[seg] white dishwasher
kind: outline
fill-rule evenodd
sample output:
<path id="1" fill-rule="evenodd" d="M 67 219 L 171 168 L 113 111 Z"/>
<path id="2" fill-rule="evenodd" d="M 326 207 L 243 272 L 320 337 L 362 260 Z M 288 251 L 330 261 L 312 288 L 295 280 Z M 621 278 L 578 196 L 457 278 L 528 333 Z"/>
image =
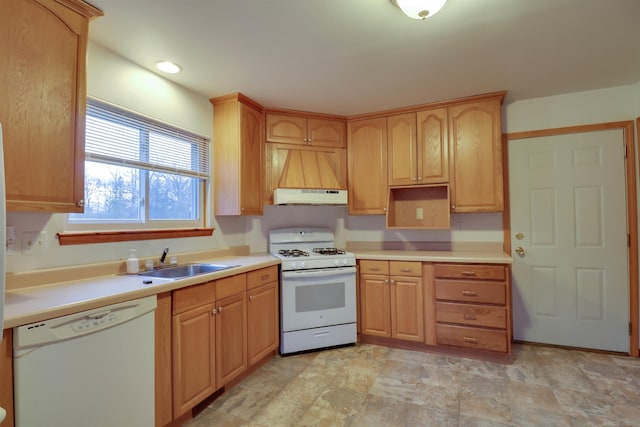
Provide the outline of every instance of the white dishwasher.
<path id="1" fill-rule="evenodd" d="M 21 427 L 123 427 L 130 426 L 141 427 L 154 425 L 154 312 L 157 304 L 155 296 L 151 296 L 14 328 L 14 391 L 16 426 Z"/>

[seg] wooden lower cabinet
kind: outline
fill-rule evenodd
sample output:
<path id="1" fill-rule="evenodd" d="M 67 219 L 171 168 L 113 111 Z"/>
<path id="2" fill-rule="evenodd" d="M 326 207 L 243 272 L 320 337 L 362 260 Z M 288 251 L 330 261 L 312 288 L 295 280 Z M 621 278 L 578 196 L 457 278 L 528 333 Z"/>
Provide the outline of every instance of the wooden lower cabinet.
<path id="1" fill-rule="evenodd" d="M 173 401 L 173 421 L 177 420 L 218 390 L 248 374 L 250 365 L 255 367 L 279 346 L 278 266 L 271 266 L 260 269 L 173 291 L 171 305 L 171 358 Z M 164 417 L 158 425 L 168 425 Z M 155 351 L 160 352 L 158 345 Z"/>
<path id="2" fill-rule="evenodd" d="M 359 260 L 360 314 L 361 341 L 421 350 L 429 346 L 447 346 L 511 354 L 511 296 L 508 266 L 495 264 L 426 263 L 411 261 Z"/>
<path id="3" fill-rule="evenodd" d="M 174 418 L 181 416 L 216 390 L 215 366 L 216 342 L 216 305 L 212 302 L 197 307 L 173 316 L 172 338 L 173 358 L 173 374 Z"/>
<path id="4" fill-rule="evenodd" d="M 246 344 L 247 332 L 247 312 L 246 291 L 242 293 L 217 301 L 216 328 L 216 352 L 215 356 L 216 366 L 217 388 L 220 388 L 239 375 L 247 369 L 247 348 Z"/>
<path id="5" fill-rule="evenodd" d="M 511 300 L 508 267 L 503 265 L 471 264 L 434 264 L 435 286 L 436 338 L 437 344 L 491 351 L 510 353 L 511 333 Z"/>
<path id="6" fill-rule="evenodd" d="M 278 301 L 278 281 L 273 281 L 267 284 L 248 291 L 247 316 L 247 323 L 248 331 L 247 340 L 248 362 L 250 367 L 265 357 L 271 352 L 277 349 L 279 345 L 279 324 Z M 277 267 L 276 269 L 276 279 L 277 277 Z"/>
<path id="7" fill-rule="evenodd" d="M 422 342 L 424 338 L 423 309 L 423 287 L 422 283 L 421 262 L 369 261 L 360 261 L 361 307 L 362 333 L 370 335 Z M 367 274 L 371 272 L 379 272 L 383 274 Z"/>

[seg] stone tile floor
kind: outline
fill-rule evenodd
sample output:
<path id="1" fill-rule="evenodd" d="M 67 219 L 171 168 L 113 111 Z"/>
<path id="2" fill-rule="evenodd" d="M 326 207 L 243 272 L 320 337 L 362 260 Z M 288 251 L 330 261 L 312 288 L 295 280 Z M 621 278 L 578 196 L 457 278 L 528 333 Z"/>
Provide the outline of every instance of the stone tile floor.
<path id="1" fill-rule="evenodd" d="M 186 425 L 190 427 L 217 426 L 252 426 L 256 427 L 289 426 L 542 426 L 640 426 L 640 360 L 622 356 L 528 345 L 513 345 L 513 364 L 502 364 L 435 353 L 425 353 L 364 344 L 354 346 L 284 357 L 276 357 L 214 402 Z"/>

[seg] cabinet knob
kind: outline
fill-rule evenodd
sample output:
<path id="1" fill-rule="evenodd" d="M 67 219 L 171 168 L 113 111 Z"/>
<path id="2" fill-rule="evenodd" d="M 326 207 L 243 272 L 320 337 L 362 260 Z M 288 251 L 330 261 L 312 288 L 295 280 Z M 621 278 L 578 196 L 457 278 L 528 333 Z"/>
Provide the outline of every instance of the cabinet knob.
<path id="1" fill-rule="evenodd" d="M 456 207 L 455 205 L 451 205 L 451 210 L 454 211 L 455 211 Z"/>
<path id="2" fill-rule="evenodd" d="M 418 177 L 418 181 L 421 181 L 422 179 L 422 177 Z"/>
<path id="3" fill-rule="evenodd" d="M 385 279 L 384 282 L 385 284 L 389 284 L 389 280 Z"/>
<path id="4" fill-rule="evenodd" d="M 218 307 L 217 312 L 220 313 L 222 312 L 222 307 Z"/>
<path id="5" fill-rule="evenodd" d="M 392 279 L 391 281 L 390 279 L 390 284 L 392 284 L 392 286 L 395 282 L 396 281 Z"/>
<path id="6" fill-rule="evenodd" d="M 416 181 L 416 177 L 412 177 L 411 179 L 412 181 Z"/>
<path id="7" fill-rule="evenodd" d="M 249 301 L 252 301 L 254 297 L 255 296 L 251 295 L 249 297 Z"/>
<path id="8" fill-rule="evenodd" d="M 214 308 L 211 310 L 211 314 L 212 316 L 216 314 L 217 311 L 216 308 Z"/>
<path id="9" fill-rule="evenodd" d="M 81 199 L 77 201 L 76 204 L 77 207 L 84 207 L 84 199 Z"/>

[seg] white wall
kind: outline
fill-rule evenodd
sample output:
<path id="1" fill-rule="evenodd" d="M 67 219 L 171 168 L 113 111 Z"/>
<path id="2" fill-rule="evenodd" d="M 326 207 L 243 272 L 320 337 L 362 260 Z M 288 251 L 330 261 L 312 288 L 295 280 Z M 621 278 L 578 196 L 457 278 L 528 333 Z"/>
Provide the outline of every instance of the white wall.
<path id="1" fill-rule="evenodd" d="M 7 225 L 14 226 L 17 240 L 14 253 L 7 256 L 7 273 L 82 264 L 113 261 L 128 258 L 129 248 L 136 248 L 140 257 L 160 256 L 163 246 L 169 246 L 172 254 L 243 245 L 247 244 L 245 239 L 246 223 L 245 218 L 227 217 L 214 218 L 208 210 L 209 226 L 216 228 L 213 237 L 206 237 L 99 244 L 60 246 L 54 236 L 65 229 L 66 214 L 25 213 L 7 212 Z M 90 43 L 88 51 L 87 87 L 89 96 L 93 96 L 136 112 L 208 137 L 213 138 L 212 107 L 207 98 L 172 83 L 118 56 L 96 44 Z M 25 255 L 20 252 L 24 232 L 46 231 L 48 251 L 40 254 Z"/>

